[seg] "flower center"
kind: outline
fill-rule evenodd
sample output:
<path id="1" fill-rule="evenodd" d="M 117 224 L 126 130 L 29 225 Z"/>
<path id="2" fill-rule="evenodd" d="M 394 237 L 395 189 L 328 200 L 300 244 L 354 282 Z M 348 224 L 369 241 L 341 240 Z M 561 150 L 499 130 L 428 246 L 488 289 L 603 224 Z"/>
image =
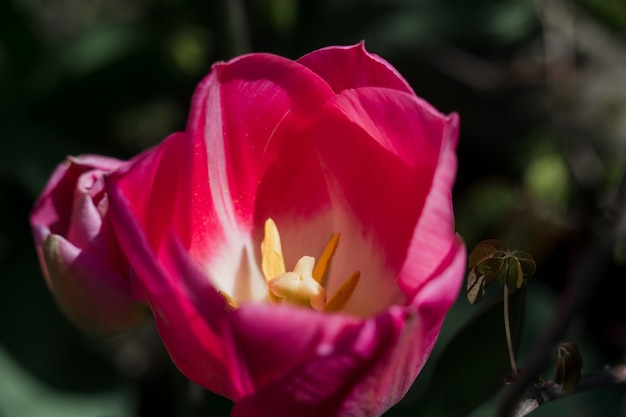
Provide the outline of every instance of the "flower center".
<path id="1" fill-rule="evenodd" d="M 262 257 L 261 268 L 268 287 L 268 298 L 271 304 L 287 303 L 312 308 L 319 311 L 332 312 L 341 311 L 347 303 L 355 290 L 361 273 L 357 271 L 347 278 L 331 299 L 327 301 L 325 285 L 331 260 L 339 244 L 339 234 L 335 233 L 329 241 L 316 265 L 315 258 L 308 256 L 302 256 L 297 262 L 293 271 L 286 271 L 279 231 L 274 221 L 270 218 L 265 222 L 264 231 L 264 238 L 261 244 L 261 253 Z M 220 292 L 232 308 L 237 308 L 237 302 L 226 293 Z"/>

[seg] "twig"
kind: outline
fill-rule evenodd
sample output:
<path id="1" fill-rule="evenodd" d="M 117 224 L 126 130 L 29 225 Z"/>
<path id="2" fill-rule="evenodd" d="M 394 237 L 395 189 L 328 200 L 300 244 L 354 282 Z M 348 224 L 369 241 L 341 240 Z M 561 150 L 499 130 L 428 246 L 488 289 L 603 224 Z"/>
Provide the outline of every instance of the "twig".
<path id="1" fill-rule="evenodd" d="M 521 417 L 525 416 L 540 406 L 551 401 L 584 391 L 611 384 L 615 384 L 626 383 L 626 364 L 622 364 L 611 368 L 609 368 L 589 374 L 583 376 L 574 390 L 569 392 L 563 391 L 562 386 L 554 383 L 553 381 L 543 381 L 528 391 L 528 395 L 519 402 L 513 415 L 515 417 Z"/>

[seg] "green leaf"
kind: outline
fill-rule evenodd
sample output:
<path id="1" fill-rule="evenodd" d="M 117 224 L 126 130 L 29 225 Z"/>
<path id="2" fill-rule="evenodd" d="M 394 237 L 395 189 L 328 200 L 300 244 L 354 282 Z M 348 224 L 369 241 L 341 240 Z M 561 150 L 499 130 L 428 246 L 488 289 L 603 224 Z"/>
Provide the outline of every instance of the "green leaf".
<path id="1" fill-rule="evenodd" d="M 501 271 L 504 265 L 506 258 L 502 257 L 493 257 L 485 259 L 478 264 L 475 269 L 481 274 L 484 275 L 487 282 L 491 282 Z"/>
<path id="2" fill-rule="evenodd" d="M 510 287 L 520 288 L 523 283 L 523 278 L 524 278 L 521 266 L 517 259 L 514 257 L 510 256 L 505 259 L 503 263 L 503 267 L 500 272 L 498 276 L 498 280 L 502 283 L 506 283 Z"/>
<path id="3" fill-rule="evenodd" d="M 521 266 L 523 272 L 524 278 L 528 278 L 534 274 L 536 269 L 536 264 L 533 257 L 529 254 L 525 252 L 521 251 L 514 251 L 514 255 L 518 260 Z"/>
<path id="4" fill-rule="evenodd" d="M 438 357 L 430 380 L 411 411 L 401 407 L 394 409 L 390 416 L 444 416 L 449 417 L 462 416 L 479 405 L 487 398 L 503 386 L 505 377 L 509 374 L 510 370 L 503 320 L 503 306 L 501 298 L 485 306 L 458 332 Z M 513 344 L 517 345 L 520 338 L 523 320 L 525 303 L 525 288 L 510 294 L 510 314 Z"/>
<path id="5" fill-rule="evenodd" d="M 486 240 L 478 243 L 469 255 L 468 260 L 468 268 L 472 269 L 481 261 L 486 258 L 493 256 L 498 250 L 497 246 L 499 241 L 491 240 Z"/>
<path id="6" fill-rule="evenodd" d="M 494 258 L 488 257 L 483 259 L 469 272 L 466 293 L 468 299 L 471 304 L 477 304 L 482 298 L 487 284 L 492 281 L 501 269 L 502 268 L 503 258 Z"/>

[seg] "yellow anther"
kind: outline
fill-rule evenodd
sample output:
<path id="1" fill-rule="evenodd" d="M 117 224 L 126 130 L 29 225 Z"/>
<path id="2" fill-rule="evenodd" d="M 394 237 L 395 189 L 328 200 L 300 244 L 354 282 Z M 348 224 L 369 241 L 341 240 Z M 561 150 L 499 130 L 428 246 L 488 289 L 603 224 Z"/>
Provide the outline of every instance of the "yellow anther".
<path id="1" fill-rule="evenodd" d="M 223 291 L 219 291 L 219 294 L 225 299 L 227 303 L 231 308 L 236 309 L 238 308 L 238 304 L 230 295 Z"/>
<path id="2" fill-rule="evenodd" d="M 339 233 L 334 233 L 328 243 L 319 259 L 318 263 L 316 264 L 312 274 L 314 279 L 319 283 L 324 286 L 327 278 L 327 274 L 330 263 L 338 246 L 340 237 Z"/>
<path id="3" fill-rule="evenodd" d="M 313 278 L 312 273 L 315 261 L 314 257 L 304 256 L 297 263 L 293 272 L 286 272 L 276 277 L 269 281 L 268 286 L 270 291 L 273 295 L 286 302 L 313 308 L 317 310 L 321 310 L 325 307 L 326 301 L 326 293 L 323 287 Z"/>
<path id="4" fill-rule="evenodd" d="M 264 238 L 261 244 L 262 262 L 262 271 L 265 277 L 268 282 L 275 277 L 286 272 L 286 268 L 282 251 L 280 236 L 275 222 L 270 218 L 266 220 L 264 227 Z"/>
<path id="5" fill-rule="evenodd" d="M 360 272 L 356 271 L 347 279 L 333 296 L 326 305 L 324 309 L 325 312 L 334 312 L 341 311 L 345 306 L 349 300 L 355 290 L 360 278 Z"/>
<path id="6" fill-rule="evenodd" d="M 261 244 L 262 266 L 261 264 L 262 271 L 267 282 L 276 277 L 286 272 L 286 269 L 282 249 L 280 235 L 277 227 L 274 221 L 269 217 L 264 224 L 264 238 Z M 268 289 L 268 297 L 270 302 L 273 303 L 277 302 L 276 296 Z"/>

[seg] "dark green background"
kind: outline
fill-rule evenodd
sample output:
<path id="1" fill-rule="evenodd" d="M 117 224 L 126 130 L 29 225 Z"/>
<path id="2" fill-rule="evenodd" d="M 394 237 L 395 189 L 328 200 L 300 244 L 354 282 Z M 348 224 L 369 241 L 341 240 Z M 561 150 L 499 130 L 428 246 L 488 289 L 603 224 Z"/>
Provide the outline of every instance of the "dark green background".
<path id="1" fill-rule="evenodd" d="M 48 293 L 38 268 L 26 216 L 54 167 L 68 155 L 94 152 L 126 159 L 184 127 L 191 93 L 213 63 L 249 51 L 267 51 L 294 58 L 320 47 L 365 41 L 368 49 L 386 58 L 405 76 L 417 93 L 443 111 L 460 113 L 459 174 L 454 194 L 458 229 L 470 248 L 482 238 L 499 238 L 536 256 L 539 273 L 529 281 L 520 360 L 555 313 L 558 297 L 584 261 L 593 243 L 616 230 L 615 223 L 626 207 L 613 204 L 626 164 L 626 4 L 620 0 L 363 0 L 259 0 L 255 1 L 93 0 L 0 0 L 0 417 L 98 417 L 226 415 L 230 403 L 187 383 L 168 361 L 150 326 L 131 336 L 108 342 L 87 338 L 69 325 Z M 456 346 L 471 344 L 475 349 L 451 349 L 437 362 L 434 357 L 403 404 L 391 411 L 390 415 L 425 416 L 450 415 L 481 404 L 493 391 L 490 387 L 504 375 L 490 364 L 504 347 L 498 313 L 484 315 L 483 322 Z M 626 360 L 625 269 L 616 262 L 591 267 L 597 290 L 570 325 L 566 339 L 580 345 L 587 372 Z M 611 387 L 547 405 L 535 415 L 604 416 L 626 415 L 624 387 Z M 445 324 L 438 353 L 479 307 L 469 305 L 462 294 Z M 493 399 L 474 412 L 475 416 L 491 415 Z M 443 383 L 449 391 L 441 398 L 427 390 Z M 486 387 L 468 399 L 462 397 L 476 387 Z"/>

